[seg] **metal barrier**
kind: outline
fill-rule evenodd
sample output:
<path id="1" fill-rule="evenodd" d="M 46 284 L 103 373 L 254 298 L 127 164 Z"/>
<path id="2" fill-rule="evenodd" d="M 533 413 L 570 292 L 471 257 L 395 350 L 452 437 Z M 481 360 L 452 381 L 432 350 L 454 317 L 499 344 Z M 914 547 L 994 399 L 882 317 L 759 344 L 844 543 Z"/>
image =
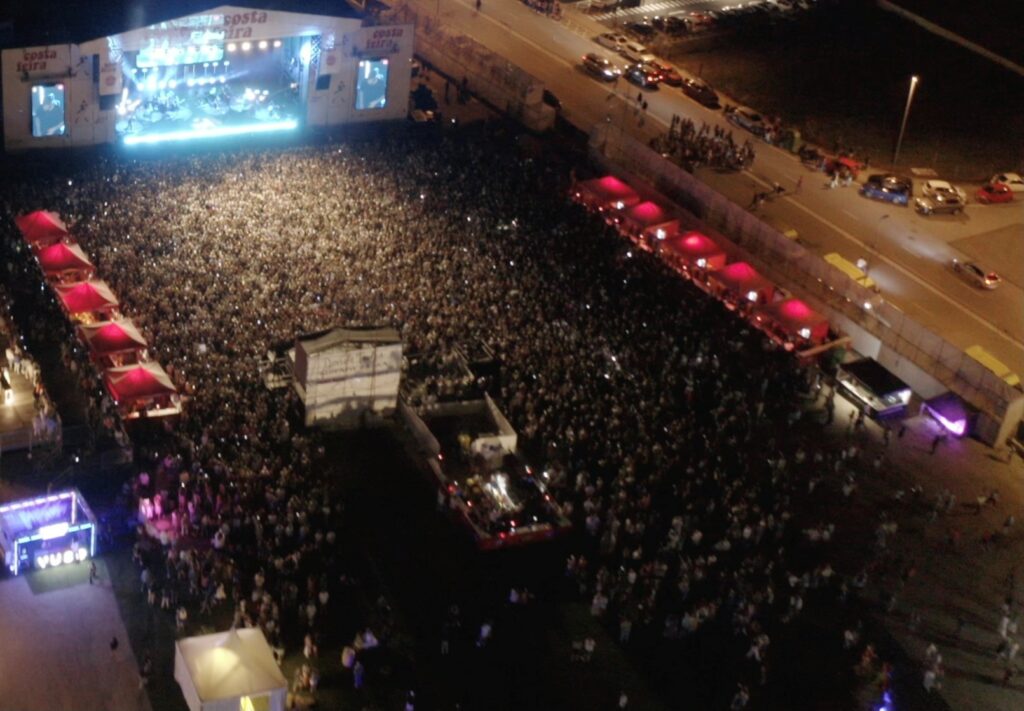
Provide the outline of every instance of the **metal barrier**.
<path id="1" fill-rule="evenodd" d="M 657 190 L 724 234 L 734 244 L 753 256 L 773 279 L 824 305 L 825 310 L 844 317 L 878 340 L 882 347 L 907 360 L 968 402 L 992 421 L 980 423 L 978 436 L 989 443 L 1002 443 L 1020 418 L 1022 394 L 957 347 L 912 319 L 892 304 L 878 301 L 875 294 L 711 188 L 615 126 L 602 124 L 595 127 L 590 138 L 591 151 L 599 161 L 647 180 Z"/>

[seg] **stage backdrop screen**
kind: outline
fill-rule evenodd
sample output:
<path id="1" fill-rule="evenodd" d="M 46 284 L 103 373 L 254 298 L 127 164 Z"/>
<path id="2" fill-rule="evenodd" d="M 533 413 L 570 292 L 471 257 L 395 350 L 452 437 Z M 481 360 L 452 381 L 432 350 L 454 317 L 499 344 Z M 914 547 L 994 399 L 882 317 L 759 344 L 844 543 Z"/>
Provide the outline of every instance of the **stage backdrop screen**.
<path id="1" fill-rule="evenodd" d="M 388 71 L 388 59 L 367 59 L 359 61 L 356 88 L 356 103 L 355 108 L 359 110 L 374 109 L 381 109 L 385 107 L 387 95 Z"/>
<path id="2" fill-rule="evenodd" d="M 66 134 L 65 113 L 65 88 L 62 83 L 33 85 L 31 89 L 31 101 L 32 133 L 34 137 L 61 136 Z"/>

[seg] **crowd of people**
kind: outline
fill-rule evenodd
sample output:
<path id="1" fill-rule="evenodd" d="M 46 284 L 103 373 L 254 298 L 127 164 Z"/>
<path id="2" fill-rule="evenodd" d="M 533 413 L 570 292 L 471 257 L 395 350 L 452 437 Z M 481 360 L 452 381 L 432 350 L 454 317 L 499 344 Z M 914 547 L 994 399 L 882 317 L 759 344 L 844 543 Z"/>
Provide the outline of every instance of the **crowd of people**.
<path id="1" fill-rule="evenodd" d="M 745 140 L 740 144 L 735 141 L 731 130 L 704 122 L 698 127 L 692 119 L 673 114 L 667 133 L 652 139 L 652 148 L 668 158 L 692 171 L 702 165 L 720 169 L 741 170 L 753 164 L 755 153 L 753 146 L 749 139 Z"/>
<path id="2" fill-rule="evenodd" d="M 132 160 L 102 158 L 49 185 L 22 183 L 7 192 L 6 216 L 37 207 L 60 210 L 189 400 L 181 419 L 138 450 L 134 493 L 141 498 L 160 496 L 162 513 L 173 520 L 173 546 L 141 534 L 135 550 L 144 596 L 176 619 L 183 633 L 219 613 L 238 626 L 260 625 L 280 654 L 301 649 L 306 658 L 295 688 L 315 692 L 318 635 L 331 623 L 332 601 L 347 579 L 335 551 L 342 503 L 334 496 L 321 435 L 298 429 L 291 390 L 268 391 L 258 372 L 267 350 L 302 333 L 336 325 L 395 325 L 409 350 L 443 364 L 459 343 L 484 342 L 503 366 L 492 392 L 518 432 L 525 455 L 550 475 L 549 487 L 577 531 L 565 574 L 571 588 L 620 642 L 712 640 L 726 674 L 699 682 L 740 709 L 787 660 L 773 658 L 773 642 L 799 621 L 806 603 L 839 604 L 857 593 L 855 582 L 833 569 L 832 524 L 814 511 L 821 495 L 854 486 L 868 466 L 856 447 L 838 450 L 800 436 L 818 376 L 713 300 L 690 288 L 652 256 L 634 253 L 604 222 L 565 202 L 568 172 L 524 155 L 510 136 L 488 127 L 423 140 L 402 135 L 359 142 Z M 720 130 L 676 119 L 670 133 L 680 154 L 709 163 L 753 160 L 753 150 Z M 383 600 L 373 620 L 357 628 L 343 658 L 361 687 L 366 656 L 389 640 L 394 620 Z M 111 403 L 94 378 L 82 376 L 95 411 L 109 417 Z M 27 282 L 38 279 L 25 255 L 11 274 Z"/>

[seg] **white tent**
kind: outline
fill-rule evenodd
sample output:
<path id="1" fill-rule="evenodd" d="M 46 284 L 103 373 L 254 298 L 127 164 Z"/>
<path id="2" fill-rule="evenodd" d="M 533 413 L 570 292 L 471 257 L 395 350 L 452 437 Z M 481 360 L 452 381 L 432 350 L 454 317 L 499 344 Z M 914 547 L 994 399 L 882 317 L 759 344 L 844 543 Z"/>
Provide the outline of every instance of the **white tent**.
<path id="1" fill-rule="evenodd" d="M 261 630 L 246 628 L 182 639 L 176 643 L 174 676 L 182 690 L 190 711 L 284 711 L 286 705 L 287 683 Z"/>

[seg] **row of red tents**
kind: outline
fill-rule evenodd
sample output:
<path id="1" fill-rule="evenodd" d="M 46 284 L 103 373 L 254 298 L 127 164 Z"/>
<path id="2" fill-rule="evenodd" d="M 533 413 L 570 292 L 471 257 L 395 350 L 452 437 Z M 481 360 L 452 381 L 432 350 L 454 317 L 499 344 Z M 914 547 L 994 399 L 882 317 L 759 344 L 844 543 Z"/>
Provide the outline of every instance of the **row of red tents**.
<path id="1" fill-rule="evenodd" d="M 712 292 L 732 308 L 751 308 L 754 322 L 774 337 L 793 346 L 820 345 L 828 338 L 829 321 L 798 298 L 786 297 L 774 284 L 746 262 L 730 262 L 727 253 L 712 239 L 697 231 L 685 230 L 676 211 L 649 200 L 645 201 L 635 189 L 614 176 L 608 176 L 577 182 L 573 187 L 572 198 L 587 209 L 603 214 L 605 219 L 639 247 L 656 253 L 673 269 Z"/>
<path id="2" fill-rule="evenodd" d="M 93 361 L 102 370 L 105 386 L 123 413 L 134 412 L 139 406 L 146 407 L 168 403 L 178 392 L 171 379 L 158 362 L 147 359 L 148 342 L 130 319 L 121 317 L 119 301 L 108 284 L 95 278 L 96 268 L 56 213 L 41 210 L 16 217 L 16 225 L 32 251 L 47 281 L 51 286 L 69 320 L 75 324 L 80 339 L 88 349 Z"/>

